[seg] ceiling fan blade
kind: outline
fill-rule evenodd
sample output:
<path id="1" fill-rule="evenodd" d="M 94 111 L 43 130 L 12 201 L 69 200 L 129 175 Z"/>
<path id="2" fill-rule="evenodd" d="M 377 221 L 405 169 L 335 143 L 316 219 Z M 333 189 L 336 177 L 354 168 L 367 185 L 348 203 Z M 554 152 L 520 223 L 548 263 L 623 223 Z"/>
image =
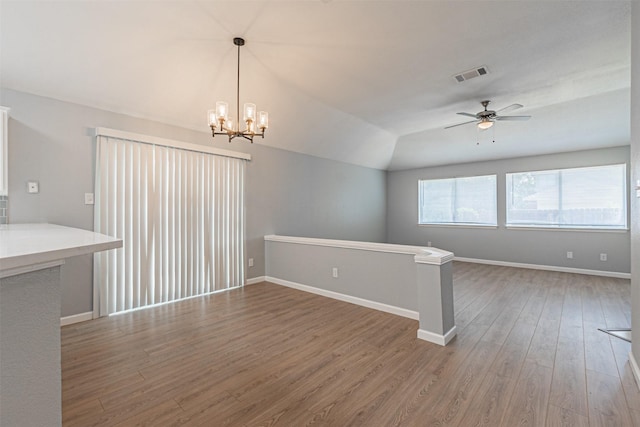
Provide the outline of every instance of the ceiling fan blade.
<path id="1" fill-rule="evenodd" d="M 472 123 L 475 123 L 479 121 L 477 120 L 472 120 L 474 121 L 469 121 L 445 127 L 444 129 L 447 129 L 455 127 Z"/>
<path id="2" fill-rule="evenodd" d="M 502 112 L 506 112 L 515 110 L 523 107 L 523 105 L 521 104 L 517 104 L 517 103 L 505 107 L 496 111 L 496 113 Z"/>
<path id="3" fill-rule="evenodd" d="M 531 116 L 497 116 L 496 115 L 495 120 L 506 121 L 522 121 L 527 120 L 531 118 Z"/>
<path id="4" fill-rule="evenodd" d="M 455 114 L 471 117 L 476 118 L 477 118 L 477 115 L 475 114 L 467 113 L 463 112 L 459 112 Z"/>

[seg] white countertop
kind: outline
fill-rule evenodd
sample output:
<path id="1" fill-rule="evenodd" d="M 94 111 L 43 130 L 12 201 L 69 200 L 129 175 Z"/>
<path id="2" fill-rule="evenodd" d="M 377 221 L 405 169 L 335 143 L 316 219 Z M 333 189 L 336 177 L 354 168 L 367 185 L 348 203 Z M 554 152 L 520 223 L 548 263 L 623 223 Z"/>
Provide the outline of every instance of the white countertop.
<path id="1" fill-rule="evenodd" d="M 27 267 L 63 260 L 70 257 L 122 247 L 122 240 L 102 234 L 80 229 L 50 224 L 9 224 L 0 226 L 0 277 L 11 275 L 10 269 L 18 271 Z"/>

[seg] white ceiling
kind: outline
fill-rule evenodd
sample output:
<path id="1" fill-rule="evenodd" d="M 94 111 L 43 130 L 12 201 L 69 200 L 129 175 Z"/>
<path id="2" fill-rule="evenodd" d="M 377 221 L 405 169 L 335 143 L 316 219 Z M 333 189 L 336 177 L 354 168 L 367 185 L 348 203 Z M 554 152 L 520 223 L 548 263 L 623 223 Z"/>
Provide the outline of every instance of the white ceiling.
<path id="1" fill-rule="evenodd" d="M 222 99 L 235 104 L 236 51 L 231 38 L 242 35 L 248 43 L 242 48 L 241 102 L 252 101 L 270 114 L 270 128 L 261 144 L 380 169 L 400 169 L 629 144 L 630 1 L 351 1 L 329 0 L 287 1 L 0 1 L 0 83 L 4 87 L 206 131 L 206 110 Z M 480 133 L 471 125 L 444 130 L 446 126 L 466 120 L 455 112 L 477 113 L 482 99 L 491 99 L 495 110 L 516 102 L 526 106 L 513 114 L 532 114 L 530 122 L 498 122 L 492 130 Z M 491 74 L 458 84 L 452 75 L 479 66 L 487 66 Z"/>

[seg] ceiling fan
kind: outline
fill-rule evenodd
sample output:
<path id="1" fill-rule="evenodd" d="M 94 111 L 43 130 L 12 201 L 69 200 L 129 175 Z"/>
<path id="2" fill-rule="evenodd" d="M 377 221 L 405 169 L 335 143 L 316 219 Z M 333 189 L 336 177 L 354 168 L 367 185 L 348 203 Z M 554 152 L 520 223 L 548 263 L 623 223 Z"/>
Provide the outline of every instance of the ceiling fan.
<path id="1" fill-rule="evenodd" d="M 498 113 L 510 111 L 524 107 L 520 104 L 513 104 L 496 111 L 487 109 L 490 102 L 489 99 L 481 102 L 482 106 L 484 107 L 484 111 L 481 111 L 476 114 L 462 112 L 458 112 L 457 114 L 474 118 L 474 120 L 461 123 L 445 127 L 446 129 L 472 123 L 477 123 L 478 128 L 482 130 L 488 129 L 493 126 L 495 121 L 518 121 L 527 120 L 532 117 L 527 115 L 523 116 L 506 116 L 498 115 Z"/>

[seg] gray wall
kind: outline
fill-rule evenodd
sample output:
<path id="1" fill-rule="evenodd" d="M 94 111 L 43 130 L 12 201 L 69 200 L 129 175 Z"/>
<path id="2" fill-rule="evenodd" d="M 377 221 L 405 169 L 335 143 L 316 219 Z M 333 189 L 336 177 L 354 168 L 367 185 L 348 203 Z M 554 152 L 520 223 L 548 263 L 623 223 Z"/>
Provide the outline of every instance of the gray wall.
<path id="1" fill-rule="evenodd" d="M 271 277 L 384 304 L 412 311 L 418 311 L 417 265 L 412 254 L 402 254 L 345 248 L 311 245 L 283 242 L 267 241 L 267 275 Z M 338 268 L 338 279 L 332 276 L 333 267 Z"/>
<path id="2" fill-rule="evenodd" d="M 265 274 L 264 246 L 264 235 L 275 234 L 292 236 L 377 242 L 385 242 L 386 202 L 386 172 L 265 147 L 253 147 L 252 153 L 253 157 L 247 168 L 247 258 L 254 257 L 254 266 L 248 270 L 247 277 L 257 277 Z"/>
<path id="3" fill-rule="evenodd" d="M 380 242 L 385 240 L 386 190 L 386 172 L 298 154 L 246 142 L 229 144 L 223 137 L 212 141 L 204 123 L 202 132 L 177 127 L 6 89 L 1 89 L 0 104 L 11 108 L 9 126 L 9 223 L 47 222 L 93 230 L 93 206 L 84 205 L 84 193 L 93 192 L 95 143 L 91 135 L 92 128 L 99 126 L 250 153 L 253 157 L 247 168 L 246 196 L 247 212 L 247 258 L 254 258 L 254 267 L 247 268 L 247 279 L 264 275 L 264 234 L 277 234 Z M 62 292 L 62 316 L 92 311 L 92 257 L 71 258 L 61 270 Z M 27 194 L 25 183 L 30 180 L 40 181 L 40 194 Z"/>
<path id="4" fill-rule="evenodd" d="M 597 270 L 630 273 L 630 241 L 628 232 L 601 232 L 505 229 L 505 173 L 532 170 L 576 167 L 629 162 L 629 147 L 615 148 L 483 162 L 389 172 L 387 182 L 387 242 L 392 243 L 426 246 L 429 241 L 436 247 L 454 252 L 457 257 Z M 480 175 L 498 173 L 498 228 L 482 228 L 427 226 L 418 226 L 418 179 L 425 179 Z M 599 261 L 599 253 L 608 253 L 608 262 Z M 566 259 L 566 251 L 573 251 L 574 259 Z"/>
<path id="5" fill-rule="evenodd" d="M 631 28 L 632 38 L 631 61 L 631 157 L 632 177 L 631 181 L 634 185 L 640 178 L 640 4 L 632 1 L 632 23 Z M 640 333 L 640 216 L 640 199 L 631 196 L 631 256 L 632 266 L 631 271 L 632 311 L 632 353 L 638 366 L 640 354 L 640 341 L 638 337 Z M 631 191 L 634 196 L 636 191 Z"/>

